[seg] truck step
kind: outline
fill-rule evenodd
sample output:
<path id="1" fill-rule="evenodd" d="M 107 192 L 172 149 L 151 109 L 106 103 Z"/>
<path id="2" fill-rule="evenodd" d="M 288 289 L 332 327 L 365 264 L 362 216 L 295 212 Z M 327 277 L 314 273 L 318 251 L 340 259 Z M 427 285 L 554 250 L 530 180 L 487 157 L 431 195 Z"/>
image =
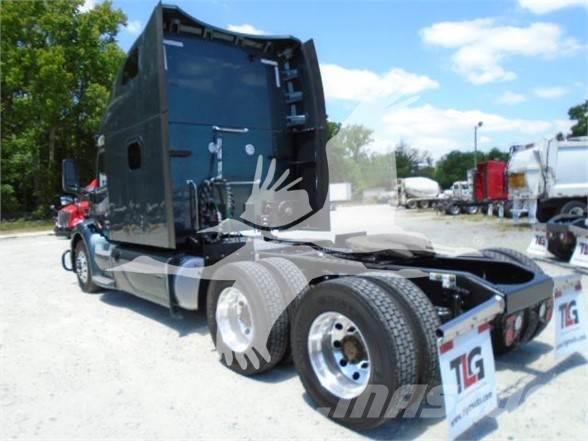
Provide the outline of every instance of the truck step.
<path id="1" fill-rule="evenodd" d="M 96 276 L 92 276 L 92 280 L 98 285 L 105 288 L 109 288 L 114 287 L 114 280 L 110 278 L 105 276 L 95 275 Z"/>

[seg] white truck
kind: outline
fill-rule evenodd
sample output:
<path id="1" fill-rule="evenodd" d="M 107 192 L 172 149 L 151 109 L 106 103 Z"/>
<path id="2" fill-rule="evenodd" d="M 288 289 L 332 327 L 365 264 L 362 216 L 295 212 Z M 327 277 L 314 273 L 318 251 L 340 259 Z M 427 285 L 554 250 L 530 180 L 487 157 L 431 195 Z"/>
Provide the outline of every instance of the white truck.
<path id="1" fill-rule="evenodd" d="M 531 219 L 535 218 L 540 222 L 545 222 L 557 214 L 564 214 L 585 215 L 587 210 L 586 199 L 588 192 L 588 137 L 569 138 L 567 141 L 545 140 L 525 146 L 511 148 L 511 158 L 508 165 L 509 198 L 512 202 L 512 212 L 515 218 L 526 212 Z"/>
<path id="2" fill-rule="evenodd" d="M 398 180 L 397 186 L 398 198 L 398 205 L 403 205 L 406 209 L 423 208 L 428 208 L 436 202 L 441 192 L 441 189 L 438 183 L 432 179 L 425 177 L 406 177 Z"/>
<path id="3" fill-rule="evenodd" d="M 471 214 L 477 214 L 479 210 L 479 206 L 475 202 L 473 198 L 473 178 L 470 172 L 468 170 L 468 180 L 464 181 L 457 181 L 453 183 L 450 189 L 445 192 L 442 201 L 437 205 L 437 209 L 441 212 L 454 216 L 462 213 Z"/>
<path id="4" fill-rule="evenodd" d="M 341 183 L 329 183 L 329 196 L 330 206 L 331 210 L 335 210 L 338 203 L 347 202 L 352 199 L 352 188 L 351 183 L 347 182 Z"/>

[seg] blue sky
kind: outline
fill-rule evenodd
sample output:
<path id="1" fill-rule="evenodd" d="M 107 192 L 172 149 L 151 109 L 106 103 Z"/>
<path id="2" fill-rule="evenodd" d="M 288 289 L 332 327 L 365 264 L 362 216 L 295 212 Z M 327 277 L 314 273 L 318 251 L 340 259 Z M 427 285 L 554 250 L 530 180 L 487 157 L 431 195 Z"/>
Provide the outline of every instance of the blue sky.
<path id="1" fill-rule="evenodd" d="M 566 129 L 568 108 L 588 98 L 588 0 L 442 0 L 348 1 L 207 1 L 177 0 L 177 4 L 193 16 L 216 26 L 274 34 L 291 34 L 301 39 L 313 38 L 316 44 L 325 87 L 329 117 L 335 121 L 361 122 L 375 129 L 373 150 L 387 150 L 401 139 L 418 148 L 429 151 L 437 158 L 453 148 L 472 149 L 473 126 L 480 120 L 485 123 L 478 133 L 482 150 L 495 146 L 505 149 L 513 143 L 526 143 Z M 120 44 L 126 51 L 140 32 L 157 0 L 114 0 L 114 4 L 128 15 L 129 24 L 120 34 Z"/>

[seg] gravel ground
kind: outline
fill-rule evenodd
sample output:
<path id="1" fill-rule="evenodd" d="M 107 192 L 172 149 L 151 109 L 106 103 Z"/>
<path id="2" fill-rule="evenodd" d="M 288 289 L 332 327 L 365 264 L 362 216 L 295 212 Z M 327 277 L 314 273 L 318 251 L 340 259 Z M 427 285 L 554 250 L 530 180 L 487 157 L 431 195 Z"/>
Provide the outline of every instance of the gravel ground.
<path id="1" fill-rule="evenodd" d="M 84 294 L 79 289 L 74 275 L 61 270 L 59 259 L 68 242 L 49 236 L 0 239 L 1 327 L 0 416 L 1 438 L 6 439 L 178 439 L 211 438 L 234 439 L 284 438 L 293 439 L 414 439 L 446 439 L 446 426 L 443 420 L 414 419 L 391 423 L 368 433 L 356 433 L 334 423 L 315 410 L 292 367 L 279 367 L 268 373 L 252 378 L 242 377 L 220 366 L 208 333 L 205 315 L 201 312 L 185 314 L 184 319 L 171 319 L 166 309 L 123 293 L 108 291 L 97 294 Z M 555 329 L 552 324 L 539 338 L 517 352 L 497 360 L 497 377 L 501 409 L 493 416 L 484 419 L 463 436 L 468 439 L 588 439 L 588 371 L 583 357 L 577 354 L 557 364 L 551 352 Z M 452 218 L 427 212 L 411 212 L 383 206 L 341 207 L 334 214 L 333 226 L 338 232 L 364 230 L 375 233 L 401 228 L 426 234 L 440 247 L 481 248 L 491 246 L 507 246 L 524 251 L 532 237 L 530 228 L 476 216 Z M 540 263 L 552 275 L 571 272 L 559 265 Z"/>

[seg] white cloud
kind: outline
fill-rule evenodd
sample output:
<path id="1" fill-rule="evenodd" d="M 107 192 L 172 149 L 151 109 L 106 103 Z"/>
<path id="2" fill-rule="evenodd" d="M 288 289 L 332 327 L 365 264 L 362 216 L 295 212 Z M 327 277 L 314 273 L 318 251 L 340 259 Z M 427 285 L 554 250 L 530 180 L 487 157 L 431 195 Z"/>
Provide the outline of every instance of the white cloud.
<path id="1" fill-rule="evenodd" d="M 397 107 L 386 113 L 382 118 L 382 125 L 378 133 L 379 137 L 386 138 L 392 143 L 404 140 L 413 146 L 431 152 L 434 158 L 438 158 L 449 151 L 458 148 L 473 149 L 473 139 L 474 127 L 478 121 L 483 121 L 483 125 L 479 130 L 479 137 L 480 145 L 490 147 L 492 141 L 496 142 L 498 147 L 508 148 L 508 143 L 527 142 L 539 139 L 546 136 L 551 137 L 560 131 L 564 131 L 572 124 L 568 121 L 553 121 L 522 119 L 510 119 L 500 115 L 476 110 L 459 110 L 448 108 L 439 108 L 428 104 L 416 107 Z"/>
<path id="2" fill-rule="evenodd" d="M 78 8 L 80 12 L 84 13 L 89 11 L 93 9 L 96 5 L 96 0 L 85 0 L 83 4 Z"/>
<path id="3" fill-rule="evenodd" d="M 535 95 L 541 98 L 549 99 L 553 99 L 561 97 L 567 94 L 570 91 L 566 87 L 558 86 L 552 87 L 541 87 L 534 90 Z"/>
<path id="4" fill-rule="evenodd" d="M 533 13 L 538 14 L 546 14 L 561 9 L 571 7 L 575 7 L 579 6 L 588 7 L 588 0 L 518 0 L 519 5 L 523 8 L 527 9 Z"/>
<path id="5" fill-rule="evenodd" d="M 497 98 L 497 103 L 507 105 L 515 105 L 524 102 L 526 99 L 525 95 L 516 93 L 509 91 L 507 91 Z"/>
<path id="6" fill-rule="evenodd" d="M 254 26 L 250 24 L 234 25 L 229 24 L 226 28 L 230 31 L 253 35 L 263 35 L 268 33 L 263 30 L 259 29 Z"/>
<path id="7" fill-rule="evenodd" d="M 426 76 L 414 74 L 398 68 L 393 69 L 382 75 L 366 69 L 348 69 L 335 64 L 321 64 L 321 73 L 327 99 L 334 99 L 354 101 L 368 101 L 386 96 L 415 94 L 426 90 L 438 88 L 439 83 Z"/>
<path id="8" fill-rule="evenodd" d="M 127 32 L 132 35 L 139 35 L 142 29 L 142 25 L 141 21 L 137 20 L 131 20 L 127 22 L 126 28 Z"/>
<path id="9" fill-rule="evenodd" d="M 513 80 L 517 77 L 514 72 L 506 70 L 503 66 L 504 61 L 510 56 L 534 56 L 553 57 L 573 52 L 581 47 L 577 40 L 565 36 L 561 28 L 557 24 L 537 22 L 525 27 L 505 26 L 499 25 L 492 19 L 487 18 L 467 21 L 441 22 L 420 30 L 423 41 L 431 45 L 455 50 L 452 56 L 453 67 L 460 74 L 475 84 L 484 84 L 492 82 Z"/>

